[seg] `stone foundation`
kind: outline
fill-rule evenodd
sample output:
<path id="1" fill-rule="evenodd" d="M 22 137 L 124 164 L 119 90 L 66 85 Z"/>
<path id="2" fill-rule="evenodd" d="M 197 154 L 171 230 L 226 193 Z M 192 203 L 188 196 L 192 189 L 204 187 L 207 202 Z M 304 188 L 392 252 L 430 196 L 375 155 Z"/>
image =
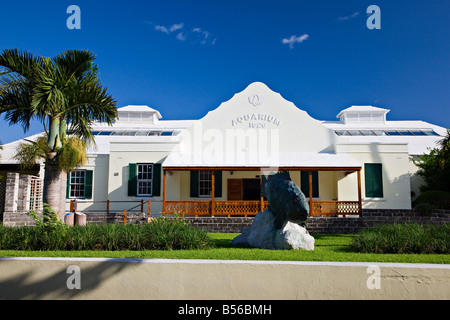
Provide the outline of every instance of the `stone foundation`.
<path id="1" fill-rule="evenodd" d="M 446 210 L 438 210 L 429 217 L 420 216 L 416 211 L 411 210 L 365 209 L 361 217 L 337 217 L 315 216 L 308 218 L 306 228 L 312 234 L 316 233 L 329 234 L 335 233 L 346 234 L 356 233 L 365 228 L 382 224 L 399 223 L 412 223 L 432 225 L 438 225 L 446 223 L 450 223 L 450 211 Z M 209 232 L 220 233 L 240 233 L 241 228 L 250 226 L 253 222 L 253 217 L 246 218 L 236 217 L 231 218 L 219 217 L 205 217 L 191 218 L 189 217 L 185 219 L 192 224 Z"/>
<path id="2" fill-rule="evenodd" d="M 356 233 L 364 228 L 382 224 L 397 223 L 414 223 L 421 224 L 438 225 L 450 222 L 450 210 L 439 210 L 427 217 L 422 216 L 413 210 L 364 209 L 361 217 L 336 217 L 316 216 L 308 218 L 306 227 L 309 232 L 313 234 L 323 233 L 326 234 L 336 233 L 347 234 Z M 193 225 L 209 232 L 218 233 L 240 233 L 242 228 L 251 226 L 254 219 L 253 217 L 200 217 L 196 218 L 192 217 L 187 217 L 184 219 Z M 87 213 L 87 223 L 91 224 L 124 223 L 124 215 L 121 211 L 120 213 Z M 3 223 L 6 226 L 13 226 L 34 225 L 34 220 L 23 212 L 4 212 Z M 142 213 L 127 213 L 127 223 L 131 224 L 136 223 L 144 223 L 146 220 Z"/>

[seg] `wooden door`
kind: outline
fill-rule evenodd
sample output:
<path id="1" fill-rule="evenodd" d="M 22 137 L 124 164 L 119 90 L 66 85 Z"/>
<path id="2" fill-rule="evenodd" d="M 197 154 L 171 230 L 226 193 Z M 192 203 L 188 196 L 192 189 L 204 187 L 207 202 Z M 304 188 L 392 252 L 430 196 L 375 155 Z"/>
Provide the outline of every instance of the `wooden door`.
<path id="1" fill-rule="evenodd" d="M 241 179 L 228 179 L 228 198 L 226 199 L 236 201 L 243 200 L 243 180 Z"/>

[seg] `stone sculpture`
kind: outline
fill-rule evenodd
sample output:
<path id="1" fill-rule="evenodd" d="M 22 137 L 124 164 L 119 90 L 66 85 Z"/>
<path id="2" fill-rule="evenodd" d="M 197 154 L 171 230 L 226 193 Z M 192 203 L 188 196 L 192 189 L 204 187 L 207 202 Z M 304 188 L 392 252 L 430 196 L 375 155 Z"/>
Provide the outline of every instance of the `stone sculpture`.
<path id="1" fill-rule="evenodd" d="M 314 250 L 314 238 L 307 231 L 304 224 L 309 216 L 309 206 L 304 195 L 298 187 L 291 179 L 288 172 L 280 172 L 271 176 L 267 179 L 263 176 L 262 196 L 265 196 L 269 203 L 269 209 L 257 214 L 253 223 L 250 228 L 244 228 L 241 235 L 232 240 L 233 245 L 240 245 L 268 249 L 297 249 Z"/>

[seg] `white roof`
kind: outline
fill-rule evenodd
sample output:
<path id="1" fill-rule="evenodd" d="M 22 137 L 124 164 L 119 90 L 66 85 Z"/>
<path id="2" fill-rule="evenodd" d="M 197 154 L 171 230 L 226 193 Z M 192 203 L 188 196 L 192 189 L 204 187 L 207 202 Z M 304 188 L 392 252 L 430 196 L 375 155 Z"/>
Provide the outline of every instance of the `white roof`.
<path id="1" fill-rule="evenodd" d="M 111 126 L 105 123 L 96 123 L 92 126 L 93 131 L 106 130 L 122 130 L 145 129 L 153 130 L 163 129 L 172 130 L 181 129 L 185 129 L 192 125 L 195 120 L 163 120 L 156 123 L 151 123 L 151 124 L 144 122 L 122 122 L 118 121 Z"/>
<path id="2" fill-rule="evenodd" d="M 445 128 L 422 121 L 387 121 L 383 124 L 377 123 L 345 123 L 334 121 L 323 121 L 322 124 L 327 127 L 333 130 L 405 130 L 432 130 L 440 136 L 357 136 L 340 136 L 338 142 L 365 143 L 401 143 L 408 144 L 409 155 L 421 155 L 429 152 L 427 148 L 433 148 L 437 147 L 437 142 L 441 140 L 446 135 L 447 131 Z"/>
<path id="3" fill-rule="evenodd" d="M 340 118 L 341 115 L 345 113 L 352 112 L 356 113 L 365 112 L 382 112 L 386 114 L 387 113 L 391 111 L 388 109 L 381 108 L 372 106 L 353 106 L 351 107 L 350 107 L 341 111 L 337 116 L 337 118 Z"/>
<path id="4" fill-rule="evenodd" d="M 150 106 L 144 105 L 130 105 L 118 109 L 118 112 L 129 112 L 148 113 L 156 113 L 159 119 L 163 118 L 159 111 L 149 107 Z"/>
<path id="5" fill-rule="evenodd" d="M 36 134 L 26 138 L 18 140 L 2 145 L 3 149 L 4 150 L 0 150 L 1 155 L 0 158 L 0 164 L 16 164 L 20 163 L 15 159 L 15 156 L 17 152 L 17 149 L 21 143 L 29 143 L 29 141 L 31 141 L 36 142 L 39 137 L 44 136 L 45 132 L 41 132 L 43 133 Z M 43 160 L 40 160 L 39 163 L 43 163 Z"/>
<path id="6" fill-rule="evenodd" d="M 363 166 L 357 161 L 350 156 L 345 154 L 317 153 L 296 153 L 292 152 L 267 154 L 263 155 L 255 153 L 211 153 L 185 154 L 173 152 L 166 159 L 162 166 L 166 168 L 211 168 L 215 167 L 226 168 L 274 168 L 278 167 L 285 168 L 352 168 L 357 169 Z"/>

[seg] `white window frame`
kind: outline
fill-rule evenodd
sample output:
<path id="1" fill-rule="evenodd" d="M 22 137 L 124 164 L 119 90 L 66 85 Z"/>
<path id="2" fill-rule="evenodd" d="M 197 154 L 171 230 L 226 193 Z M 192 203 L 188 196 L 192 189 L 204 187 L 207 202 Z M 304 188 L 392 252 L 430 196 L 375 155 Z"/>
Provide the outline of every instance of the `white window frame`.
<path id="1" fill-rule="evenodd" d="M 69 199 L 85 199 L 85 192 L 86 174 L 86 170 L 76 170 L 70 173 L 69 190 Z M 79 190 L 75 190 L 71 189 L 75 186 L 79 186 Z M 76 195 L 72 196 L 72 191 L 77 192 L 79 192 L 79 194 L 74 194 Z M 73 181 L 74 178 L 74 183 Z"/>
<path id="2" fill-rule="evenodd" d="M 198 189 L 198 194 L 200 198 L 210 198 L 212 195 L 212 171 L 199 171 L 198 174 L 198 185 L 199 191 Z M 206 174 L 208 176 L 205 178 Z M 207 191 L 207 193 L 204 192 Z"/>
<path id="3" fill-rule="evenodd" d="M 151 197 L 153 194 L 153 176 L 154 172 L 153 168 L 153 164 L 147 163 L 140 163 L 142 164 L 137 164 L 137 196 L 140 197 Z M 150 189 L 150 193 L 142 193 L 141 190 L 145 188 Z M 145 184 L 149 184 L 149 185 L 141 187 L 140 185 L 141 183 Z M 151 167 L 150 171 L 146 171 L 142 169 L 147 169 Z M 150 180 L 148 177 L 150 173 Z M 141 172 L 142 176 L 139 176 Z M 145 178 L 145 174 L 147 175 Z"/>

